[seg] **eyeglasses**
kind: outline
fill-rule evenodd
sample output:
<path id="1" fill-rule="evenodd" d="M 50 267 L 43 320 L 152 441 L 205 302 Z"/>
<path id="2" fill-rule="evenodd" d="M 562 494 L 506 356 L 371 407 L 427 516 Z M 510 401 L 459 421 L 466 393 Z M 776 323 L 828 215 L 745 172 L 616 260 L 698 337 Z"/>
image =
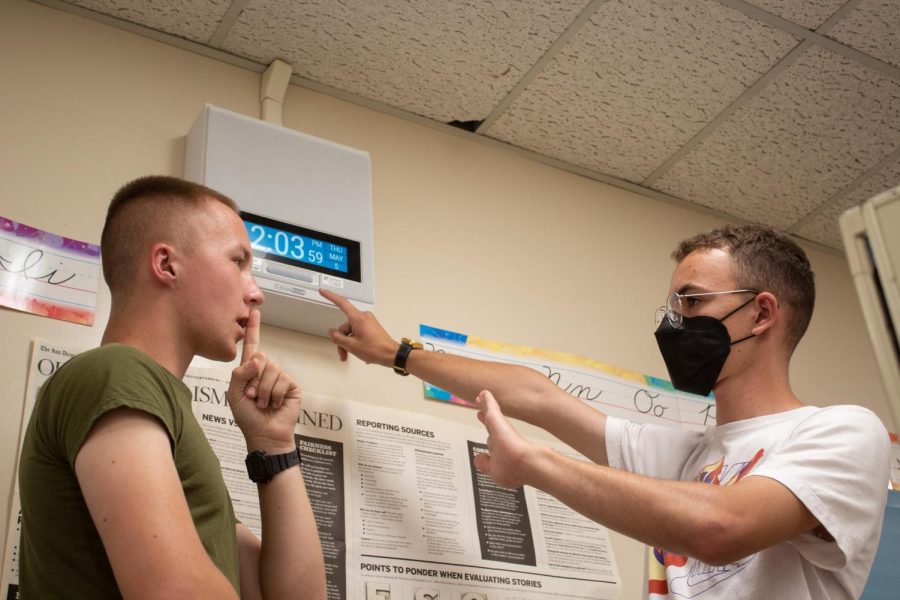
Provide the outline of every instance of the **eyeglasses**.
<path id="1" fill-rule="evenodd" d="M 743 293 L 748 293 L 759 294 L 759 291 L 750 289 L 733 290 L 712 292 L 685 294 L 674 292 L 668 297 L 664 306 L 657 308 L 655 321 L 658 326 L 665 317 L 673 327 L 678 328 L 682 327 L 685 299 L 728 294 Z"/>

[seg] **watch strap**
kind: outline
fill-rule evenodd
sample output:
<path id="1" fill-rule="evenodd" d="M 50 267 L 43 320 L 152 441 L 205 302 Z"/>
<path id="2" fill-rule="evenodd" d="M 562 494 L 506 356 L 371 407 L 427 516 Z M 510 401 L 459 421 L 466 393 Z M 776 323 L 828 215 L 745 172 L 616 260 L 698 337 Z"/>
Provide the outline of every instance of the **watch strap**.
<path id="1" fill-rule="evenodd" d="M 408 376 L 409 372 L 406 368 L 407 361 L 410 353 L 413 349 L 423 349 L 423 345 L 420 343 L 407 338 L 401 338 L 400 346 L 395 356 L 393 368 L 394 372 L 402 376 Z"/>
<path id="2" fill-rule="evenodd" d="M 297 447 L 292 451 L 287 453 L 274 455 L 268 455 L 269 463 L 272 467 L 271 472 L 273 476 L 293 466 L 301 464 L 301 457 L 299 449 Z"/>

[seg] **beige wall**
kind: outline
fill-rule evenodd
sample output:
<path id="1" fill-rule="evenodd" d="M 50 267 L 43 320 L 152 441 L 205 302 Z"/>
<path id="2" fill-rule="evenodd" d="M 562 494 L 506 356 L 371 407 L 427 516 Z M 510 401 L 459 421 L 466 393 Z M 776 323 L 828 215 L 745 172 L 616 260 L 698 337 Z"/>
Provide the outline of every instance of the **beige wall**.
<path id="1" fill-rule="evenodd" d="M 667 255 L 679 239 L 719 223 L 714 219 L 539 164 L 510 151 L 418 125 L 290 85 L 283 118 L 289 127 L 370 152 L 373 166 L 377 314 L 392 334 L 414 336 L 420 322 L 496 340 L 576 353 L 645 373 L 667 376 L 652 335 L 654 309 L 663 301 L 672 265 Z M 0 11 L 0 215 L 68 237 L 98 242 L 108 198 L 127 179 L 150 173 L 181 174 L 185 133 L 205 102 L 257 117 L 259 75 L 23 0 L 3 0 Z M 886 401 L 844 259 L 808 248 L 817 276 L 819 303 L 808 336 L 798 350 L 793 367 L 795 390 L 808 404 L 858 403 L 869 407 L 889 423 Z M 425 413 L 474 425 L 472 411 L 423 400 L 420 383 L 359 362 L 339 363 L 329 341 L 268 327 L 262 337 L 277 360 L 294 371 L 307 391 Z M 30 341 L 36 336 L 85 348 L 98 343 L 108 311 L 108 292 L 101 291 L 98 325 L 90 329 L 0 308 L 1 362 L 0 392 L 0 488 L 11 486 Z M 614 533 L 614 547 L 627 600 L 640 598 L 643 557 L 640 545 Z M 9 502 L 4 492 L 0 508 L 5 516 Z"/>

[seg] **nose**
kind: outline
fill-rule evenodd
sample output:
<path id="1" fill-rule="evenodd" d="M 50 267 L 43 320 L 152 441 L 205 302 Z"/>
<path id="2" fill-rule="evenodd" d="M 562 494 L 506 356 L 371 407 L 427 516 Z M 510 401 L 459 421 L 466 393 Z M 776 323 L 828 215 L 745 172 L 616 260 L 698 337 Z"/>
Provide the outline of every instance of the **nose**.
<path id="1" fill-rule="evenodd" d="M 245 301 L 252 306 L 258 306 L 264 303 L 265 297 L 263 293 L 257 285 L 255 279 L 251 275 L 250 280 L 250 285 L 245 296 Z"/>

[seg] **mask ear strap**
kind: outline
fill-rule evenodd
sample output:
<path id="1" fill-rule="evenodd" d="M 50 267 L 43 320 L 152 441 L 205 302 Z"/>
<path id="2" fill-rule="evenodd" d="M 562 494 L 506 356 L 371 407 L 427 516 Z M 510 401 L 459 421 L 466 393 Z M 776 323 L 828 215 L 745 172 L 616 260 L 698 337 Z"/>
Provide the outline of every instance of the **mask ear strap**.
<path id="1" fill-rule="evenodd" d="M 731 343 L 730 345 L 732 346 L 744 341 L 745 341 L 751 338 L 756 337 L 756 334 L 751 334 L 747 336 Z"/>
<path id="2" fill-rule="evenodd" d="M 749 299 L 745 302 L 718 320 L 721 322 L 728 318 L 746 306 L 754 300 L 758 295 L 758 291 L 754 296 Z"/>
<path id="3" fill-rule="evenodd" d="M 749 300 L 742 304 L 732 311 L 720 319 L 720 322 L 723 321 L 741 309 L 746 306 L 755 299 L 758 294 L 758 291 Z M 735 345 L 739 343 L 747 340 L 756 336 L 755 334 L 751 334 L 747 336 L 736 341 L 731 342 L 731 346 Z"/>

